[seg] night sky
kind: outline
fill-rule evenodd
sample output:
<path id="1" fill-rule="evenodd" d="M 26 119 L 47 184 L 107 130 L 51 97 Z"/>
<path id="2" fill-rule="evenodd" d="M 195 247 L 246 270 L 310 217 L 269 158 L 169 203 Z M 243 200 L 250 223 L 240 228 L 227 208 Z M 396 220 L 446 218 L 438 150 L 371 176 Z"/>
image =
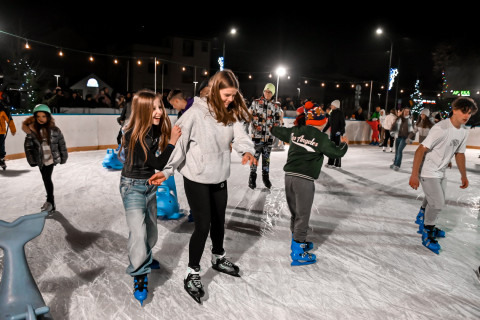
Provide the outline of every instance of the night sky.
<path id="1" fill-rule="evenodd" d="M 433 71 L 432 53 L 440 43 L 450 43 L 457 52 L 476 51 L 478 27 L 474 18 L 467 13 L 458 13 L 450 17 L 448 8 L 431 9 L 423 12 L 412 4 L 387 2 L 388 8 L 384 9 L 364 3 L 355 5 L 341 4 L 337 6 L 320 3 L 320 9 L 304 6 L 294 8 L 294 1 L 287 6 L 274 3 L 225 2 L 217 5 L 198 2 L 192 5 L 176 3 L 148 5 L 135 2 L 124 8 L 119 3 L 95 5 L 75 2 L 72 9 L 67 8 L 67 2 L 53 2 L 28 4 L 17 1 L 2 6 L 0 13 L 0 29 L 32 39 L 73 49 L 106 53 L 123 43 L 136 42 L 155 44 L 160 34 L 186 36 L 213 40 L 214 48 L 231 27 L 237 27 L 238 33 L 234 38 L 228 37 L 226 41 L 226 66 L 237 72 L 272 72 L 280 64 L 284 65 L 290 73 L 321 80 L 344 76 L 360 80 L 386 81 L 387 76 L 390 41 L 375 34 L 377 27 L 382 26 L 394 44 L 393 50 L 392 67 L 398 66 L 400 86 L 413 87 L 416 79 L 420 79 L 425 90 L 440 90 L 441 74 Z"/>

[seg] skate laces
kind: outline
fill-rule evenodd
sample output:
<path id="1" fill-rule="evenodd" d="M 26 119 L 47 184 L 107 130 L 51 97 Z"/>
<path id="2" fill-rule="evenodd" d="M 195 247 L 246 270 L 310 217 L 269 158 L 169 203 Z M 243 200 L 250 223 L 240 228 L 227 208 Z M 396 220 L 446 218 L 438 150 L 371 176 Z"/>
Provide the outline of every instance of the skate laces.
<path id="1" fill-rule="evenodd" d="M 199 274 L 194 273 L 190 273 L 192 274 L 189 274 L 189 280 L 196 288 L 201 289 L 203 286 L 201 282 L 201 278 Z"/>
<path id="2" fill-rule="evenodd" d="M 147 287 L 148 283 L 148 280 L 146 280 L 146 276 L 135 276 L 134 281 L 134 292 L 137 291 L 141 291 L 145 290 L 148 291 Z"/>

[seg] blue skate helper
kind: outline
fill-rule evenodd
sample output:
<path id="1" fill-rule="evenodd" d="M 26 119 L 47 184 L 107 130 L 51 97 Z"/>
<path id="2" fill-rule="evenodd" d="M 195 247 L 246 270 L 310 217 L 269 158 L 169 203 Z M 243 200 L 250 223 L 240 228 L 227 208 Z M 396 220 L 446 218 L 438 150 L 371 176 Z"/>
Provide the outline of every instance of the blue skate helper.
<path id="1" fill-rule="evenodd" d="M 157 202 L 157 217 L 170 220 L 178 219 L 184 215 L 178 211 L 180 211 L 178 202 L 177 197 L 176 187 L 175 182 L 173 174 L 157 188 L 156 196 Z"/>
<path id="2" fill-rule="evenodd" d="M 108 150 L 107 148 L 107 154 L 106 154 L 102 163 L 103 167 L 110 169 L 119 170 L 123 169 L 123 163 L 119 160 L 118 156 L 118 152 L 117 152 L 113 149 L 109 148 Z"/>
<path id="3" fill-rule="evenodd" d="M 41 315 L 43 319 L 53 319 L 49 313 L 49 309 L 46 305 L 31 273 L 25 256 L 24 247 L 26 243 L 41 234 L 48 212 L 44 212 L 23 216 L 11 223 L 0 220 L 0 246 L 4 252 L 4 260 L 2 278 L 0 285 L 0 319 L 34 319 Z"/>
<path id="4" fill-rule="evenodd" d="M 292 239 L 292 243 L 291 246 L 292 250 L 291 255 L 292 261 L 291 265 L 296 266 L 312 264 L 316 262 L 316 255 L 308 252 L 304 249 L 308 246 L 307 245 L 306 243 L 298 242 Z"/>

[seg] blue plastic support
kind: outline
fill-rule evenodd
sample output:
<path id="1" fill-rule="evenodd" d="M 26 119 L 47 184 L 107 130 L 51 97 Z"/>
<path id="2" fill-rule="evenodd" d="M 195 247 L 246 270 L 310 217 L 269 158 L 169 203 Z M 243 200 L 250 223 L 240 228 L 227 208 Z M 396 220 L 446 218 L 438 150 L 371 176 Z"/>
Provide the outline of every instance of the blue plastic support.
<path id="1" fill-rule="evenodd" d="M 108 151 L 107 152 L 102 163 L 103 167 L 110 169 L 119 170 L 123 169 L 123 163 L 119 160 L 118 156 L 118 152 L 115 150 L 110 148 L 106 150 Z"/>
<path id="2" fill-rule="evenodd" d="M 172 175 L 157 188 L 156 196 L 157 200 L 157 217 L 170 220 L 178 219 L 184 215 L 183 213 L 180 213 L 174 176 Z"/>
<path id="3" fill-rule="evenodd" d="M 44 211 L 39 213 L 23 216 L 11 223 L 0 220 L 0 247 L 4 252 L 4 260 L 2 277 L 0 285 L 0 320 L 30 319 L 35 320 L 37 315 L 42 315 L 42 319 L 52 319 L 47 307 L 32 275 L 25 256 L 24 247 L 26 243 L 40 235 L 43 229 L 48 212 Z"/>

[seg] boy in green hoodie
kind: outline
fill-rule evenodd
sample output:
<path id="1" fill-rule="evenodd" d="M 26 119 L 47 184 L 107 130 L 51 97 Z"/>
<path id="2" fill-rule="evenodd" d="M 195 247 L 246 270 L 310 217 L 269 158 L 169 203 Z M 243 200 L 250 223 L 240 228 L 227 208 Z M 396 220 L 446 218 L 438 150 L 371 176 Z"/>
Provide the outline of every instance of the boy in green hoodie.
<path id="1" fill-rule="evenodd" d="M 316 255 L 307 252 L 313 248 L 312 242 L 306 242 L 306 238 L 315 190 L 314 180 L 319 177 L 325 154 L 330 158 L 339 158 L 344 156 L 348 148 L 348 142 L 347 138 L 342 136 L 340 145 L 337 147 L 321 129 L 314 126 L 305 125 L 305 114 L 301 114 L 296 118 L 295 126 L 288 128 L 275 126 L 272 130 L 272 134 L 281 140 L 290 144 L 286 163 L 284 167 L 285 175 L 285 188 L 286 198 L 291 214 L 291 219 L 290 228 L 292 233 L 291 254 L 292 261 L 291 265 L 302 265 L 316 263 Z"/>

